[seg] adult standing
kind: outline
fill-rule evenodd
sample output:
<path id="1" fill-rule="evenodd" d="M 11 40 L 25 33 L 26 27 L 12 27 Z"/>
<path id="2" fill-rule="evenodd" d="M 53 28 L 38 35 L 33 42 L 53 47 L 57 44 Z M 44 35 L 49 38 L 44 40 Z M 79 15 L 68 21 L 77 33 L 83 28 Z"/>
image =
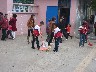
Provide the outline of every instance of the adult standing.
<path id="1" fill-rule="evenodd" d="M 1 40 L 6 40 L 6 31 L 8 27 L 8 20 L 6 16 L 4 19 L 3 13 L 0 13 L 0 25 L 2 29 L 2 36 Z"/>
<path id="2" fill-rule="evenodd" d="M 33 33 L 33 29 L 35 25 L 33 24 L 35 23 L 34 19 L 34 15 L 30 15 L 32 16 L 30 17 L 27 23 L 28 31 L 28 37 L 27 35 L 28 45 L 29 43 L 30 32 L 32 34 Z"/>
<path id="3" fill-rule="evenodd" d="M 66 26 L 67 28 L 66 22 L 66 20 L 63 15 L 60 20 L 59 27 L 61 30 L 61 31 L 66 39 L 67 41 L 67 33 Z"/>
<path id="4" fill-rule="evenodd" d="M 91 15 L 90 18 L 90 23 L 93 24 L 94 24 L 94 15 Z"/>
<path id="5" fill-rule="evenodd" d="M 96 37 L 96 15 L 95 13 L 94 23 L 95 35 Z"/>
<path id="6" fill-rule="evenodd" d="M 96 21 L 94 25 L 95 31 L 95 37 L 96 35 Z"/>
<path id="7" fill-rule="evenodd" d="M 10 19 L 9 23 L 12 27 L 12 33 L 14 38 L 12 39 L 15 39 L 15 35 L 16 35 L 15 31 L 17 31 L 16 24 L 17 18 L 16 20 L 17 15 L 15 14 L 12 15 L 14 16 Z"/>
<path id="8" fill-rule="evenodd" d="M 50 38 L 48 42 L 48 45 L 50 45 L 50 43 L 51 43 L 54 36 L 54 30 L 55 26 L 54 26 L 56 18 L 54 16 L 50 22 L 49 27 L 50 34 Z"/>

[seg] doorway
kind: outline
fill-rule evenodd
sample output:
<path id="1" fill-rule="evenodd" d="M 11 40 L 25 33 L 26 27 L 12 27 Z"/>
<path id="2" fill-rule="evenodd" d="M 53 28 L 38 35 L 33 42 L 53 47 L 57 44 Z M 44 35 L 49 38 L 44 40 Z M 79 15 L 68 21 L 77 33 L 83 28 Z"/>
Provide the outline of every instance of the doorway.
<path id="1" fill-rule="evenodd" d="M 59 19 L 60 21 L 60 17 L 63 16 L 66 18 L 66 23 L 67 25 L 70 21 L 70 8 L 60 8 L 59 13 Z"/>
<path id="2" fill-rule="evenodd" d="M 49 19 L 52 19 L 52 17 L 56 17 L 56 23 L 58 23 L 58 6 L 47 6 L 46 17 L 46 24 L 47 24 Z"/>
<path id="3" fill-rule="evenodd" d="M 48 26 L 48 21 L 52 19 L 52 17 L 56 17 L 56 23 L 58 23 L 58 6 L 47 6 L 46 15 L 46 33 L 48 30 L 47 31 L 48 27 L 47 29 Z"/>

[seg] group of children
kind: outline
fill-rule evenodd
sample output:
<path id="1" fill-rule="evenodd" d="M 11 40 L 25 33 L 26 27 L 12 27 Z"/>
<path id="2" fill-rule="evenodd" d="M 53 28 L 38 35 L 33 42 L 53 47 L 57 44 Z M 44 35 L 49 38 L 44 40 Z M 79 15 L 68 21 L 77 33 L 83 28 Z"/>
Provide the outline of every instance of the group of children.
<path id="1" fill-rule="evenodd" d="M 54 16 L 52 19 L 52 20 L 49 21 L 49 24 L 48 28 L 49 28 L 48 32 L 47 43 L 48 41 L 48 46 L 50 46 L 50 42 L 51 44 L 54 39 L 55 41 L 55 46 L 53 51 L 55 52 L 59 52 L 58 51 L 59 44 L 62 38 L 63 35 L 64 37 L 63 33 L 59 27 L 58 24 L 55 23 L 55 19 L 56 20 Z M 85 42 L 86 44 L 87 42 L 87 36 L 89 31 L 89 27 L 87 21 L 84 21 L 82 25 L 83 26 L 80 26 L 78 30 L 80 33 L 80 38 L 79 47 L 83 47 Z M 40 34 L 41 36 L 40 31 L 40 26 L 44 25 L 44 21 L 43 23 L 41 22 L 40 21 L 40 25 L 36 25 L 34 28 L 33 33 L 33 35 L 32 48 L 35 49 L 34 44 L 34 43 L 36 39 L 37 48 L 40 49 L 38 37 Z M 69 35 L 72 39 L 72 37 L 70 34 L 70 30 L 71 26 L 69 23 L 66 28 L 65 26 L 66 33 L 67 35 L 67 37 L 65 37 L 67 40 Z"/>
<path id="2" fill-rule="evenodd" d="M 58 52 L 58 49 L 61 38 L 62 40 L 63 33 L 62 33 L 60 28 L 59 28 L 58 24 L 55 23 L 56 19 L 54 16 L 50 21 L 49 24 L 49 32 L 48 36 L 49 34 L 48 38 L 47 43 L 48 41 L 48 46 L 52 46 L 49 44 L 52 43 L 53 40 L 55 40 L 55 46 L 53 51 L 56 52 Z M 38 36 L 42 36 L 42 34 L 40 30 L 40 27 L 45 24 L 44 23 L 42 20 L 39 25 L 34 25 L 34 20 L 33 16 L 35 15 L 31 15 L 31 17 L 28 22 L 27 24 L 28 28 L 28 34 L 27 39 L 29 44 L 29 40 L 30 34 L 29 34 L 31 31 L 33 39 L 32 42 L 32 48 L 35 49 L 34 44 L 35 40 L 36 42 L 38 50 L 40 49 L 40 44 L 38 38 Z M 69 23 L 68 26 L 65 28 L 67 32 L 67 35 L 70 36 L 70 29 L 71 25 Z M 31 25 L 30 23 L 31 21 Z M 30 32 L 29 33 L 29 31 L 30 31 Z"/>
<path id="3" fill-rule="evenodd" d="M 17 31 L 16 24 L 17 18 L 16 20 L 17 15 L 15 14 L 13 14 L 13 17 L 9 20 L 11 21 L 8 21 L 7 16 L 7 14 L 5 14 L 5 17 L 1 11 L 0 14 L 0 29 L 2 29 L 2 36 L 1 40 L 4 40 L 2 41 L 6 40 L 7 37 L 8 39 L 9 33 L 12 39 L 16 38 L 15 37 L 15 31 Z"/>
<path id="4" fill-rule="evenodd" d="M 55 46 L 53 51 L 56 52 L 58 51 L 59 43 L 62 42 L 62 38 L 64 35 L 67 41 L 69 35 L 72 39 L 72 35 L 71 37 L 70 32 L 71 25 L 69 24 L 65 27 L 64 28 L 62 23 L 61 25 L 61 29 L 60 26 L 55 22 L 56 20 L 56 18 L 54 17 L 49 21 L 48 26 L 48 35 L 47 33 L 48 37 L 47 38 L 48 46 L 50 46 L 50 42 L 51 44 L 54 39 L 55 41 Z M 6 40 L 4 39 L 8 38 L 9 33 L 12 39 L 16 38 L 15 37 L 14 34 L 11 33 L 17 30 L 16 25 L 16 21 L 17 21 L 16 19 L 17 15 L 13 14 L 13 18 L 8 22 L 7 16 L 6 14 L 3 18 L 3 15 L 0 11 L 0 28 L 2 28 L 2 36 L 1 40 Z M 28 29 L 28 34 L 27 39 L 29 44 L 29 41 L 30 33 L 32 33 L 33 40 L 32 41 L 32 48 L 35 49 L 35 48 L 34 44 L 36 40 L 37 47 L 39 51 L 40 48 L 40 44 L 38 38 L 40 36 L 42 36 L 41 29 L 40 27 L 45 24 L 44 23 L 42 20 L 39 25 L 35 25 L 34 23 L 35 23 L 33 16 L 35 15 L 31 15 L 31 16 L 27 23 Z M 87 37 L 89 29 L 88 24 L 85 20 L 82 25 L 83 26 L 80 26 L 78 30 L 80 33 L 80 39 L 79 46 L 81 47 L 85 45 L 83 44 L 87 42 Z M 6 33 L 7 31 L 7 35 Z"/>

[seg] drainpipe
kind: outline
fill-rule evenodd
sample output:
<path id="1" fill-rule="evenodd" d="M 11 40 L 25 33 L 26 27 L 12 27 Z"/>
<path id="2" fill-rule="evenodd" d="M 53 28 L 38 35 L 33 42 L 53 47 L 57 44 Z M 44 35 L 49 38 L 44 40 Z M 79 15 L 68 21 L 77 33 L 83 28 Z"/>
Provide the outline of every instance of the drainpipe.
<path id="1" fill-rule="evenodd" d="M 87 5 L 85 5 L 86 14 L 85 19 L 87 19 Z"/>

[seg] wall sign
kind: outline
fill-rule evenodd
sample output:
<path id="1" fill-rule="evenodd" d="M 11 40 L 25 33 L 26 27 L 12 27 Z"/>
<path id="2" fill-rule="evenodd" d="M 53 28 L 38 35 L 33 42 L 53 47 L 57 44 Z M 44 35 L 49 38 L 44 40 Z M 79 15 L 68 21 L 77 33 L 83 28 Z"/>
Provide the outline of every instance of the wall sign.
<path id="1" fill-rule="evenodd" d="M 11 11 L 16 12 L 32 12 L 33 10 L 33 6 L 29 5 L 24 4 L 26 5 L 22 4 L 21 5 L 19 4 L 13 4 L 13 10 Z"/>

